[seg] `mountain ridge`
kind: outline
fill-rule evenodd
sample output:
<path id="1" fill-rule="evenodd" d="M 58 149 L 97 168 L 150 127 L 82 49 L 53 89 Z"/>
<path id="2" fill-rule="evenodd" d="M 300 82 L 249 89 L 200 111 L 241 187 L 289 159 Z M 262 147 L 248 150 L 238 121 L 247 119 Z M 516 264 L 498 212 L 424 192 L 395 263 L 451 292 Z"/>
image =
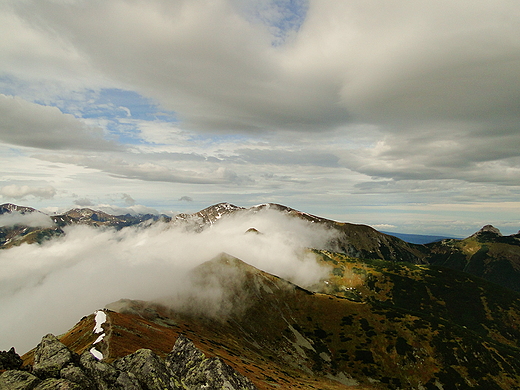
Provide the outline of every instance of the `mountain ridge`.
<path id="1" fill-rule="evenodd" d="M 179 214 L 172 218 L 163 215 L 155 216 L 149 214 L 137 216 L 124 215 L 116 216 L 86 208 L 76 208 L 59 215 L 49 216 L 55 225 L 51 227 L 40 228 L 18 225 L 10 227 L 0 227 L 0 250 L 25 243 L 40 243 L 64 234 L 64 226 L 83 224 L 95 227 L 107 227 L 117 229 L 160 221 L 175 226 L 183 226 L 187 231 L 201 232 L 223 219 L 231 218 L 238 215 L 254 215 L 265 211 L 276 212 L 322 226 L 335 232 L 335 238 L 329 241 L 323 249 L 341 252 L 353 257 L 367 259 L 382 259 L 400 262 L 404 261 L 416 264 L 426 264 L 439 265 L 467 272 L 520 292 L 520 233 L 504 237 L 497 228 L 487 225 L 469 237 L 462 239 L 447 239 L 425 244 L 417 244 L 409 243 L 397 237 L 378 231 L 367 225 L 338 222 L 303 212 L 275 203 L 266 203 L 246 208 L 227 203 L 218 203 L 193 214 Z M 5 204 L 0 206 L 0 212 L 5 213 L 21 212 L 26 213 L 41 212 L 29 207 Z"/>

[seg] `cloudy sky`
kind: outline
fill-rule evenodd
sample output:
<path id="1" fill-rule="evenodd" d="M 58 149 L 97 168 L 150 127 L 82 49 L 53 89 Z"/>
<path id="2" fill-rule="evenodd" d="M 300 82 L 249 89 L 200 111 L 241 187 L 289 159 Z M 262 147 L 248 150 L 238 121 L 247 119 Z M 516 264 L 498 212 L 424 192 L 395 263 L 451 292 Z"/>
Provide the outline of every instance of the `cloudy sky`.
<path id="1" fill-rule="evenodd" d="M 79 206 L 114 210 L 175 212 L 195 211 L 224 200 L 244 207 L 274 201 L 317 215 L 344 221 L 368 224 L 387 231 L 468 235 L 489 222 L 510 235 L 520 228 L 520 4 L 515 0 L 413 0 L 373 1 L 369 0 L 0 0 L 0 201 L 32 206 L 50 212 Z"/>

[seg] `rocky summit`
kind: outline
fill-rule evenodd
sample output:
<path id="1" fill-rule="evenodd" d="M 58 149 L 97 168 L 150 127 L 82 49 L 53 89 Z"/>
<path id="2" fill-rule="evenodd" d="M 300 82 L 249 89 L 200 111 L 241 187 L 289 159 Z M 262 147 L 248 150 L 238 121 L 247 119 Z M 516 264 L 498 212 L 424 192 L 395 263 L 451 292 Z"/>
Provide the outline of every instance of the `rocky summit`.
<path id="1" fill-rule="evenodd" d="M 204 389 L 249 390 L 257 389 L 250 380 L 234 370 L 217 357 L 207 358 L 189 339 L 180 335 L 170 353 L 163 359 L 149 349 L 140 349 L 133 353 L 109 363 L 97 360 L 88 350 L 79 355 L 72 352 L 52 334 L 47 334 L 35 349 L 32 370 L 11 369 L 0 374 L 0 390 L 23 389 L 46 390 L 54 389 L 87 390 L 109 389 L 134 390 L 181 390 Z"/>

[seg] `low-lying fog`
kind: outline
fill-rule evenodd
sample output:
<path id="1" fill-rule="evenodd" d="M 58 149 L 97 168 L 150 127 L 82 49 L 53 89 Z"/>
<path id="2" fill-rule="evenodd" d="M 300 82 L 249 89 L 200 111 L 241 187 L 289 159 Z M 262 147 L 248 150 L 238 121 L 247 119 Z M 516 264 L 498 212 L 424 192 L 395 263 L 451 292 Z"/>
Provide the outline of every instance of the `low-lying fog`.
<path id="1" fill-rule="evenodd" d="M 83 316 L 87 315 L 109 303 L 123 298 L 145 300 L 151 300 L 167 296 L 182 296 L 181 292 L 190 288 L 187 273 L 196 266 L 224 252 L 236 257 L 260 269 L 291 281 L 303 287 L 318 282 L 326 270 L 319 266 L 311 253 L 301 250 L 307 247 L 323 247 L 335 234 L 318 225 L 271 210 L 264 210 L 256 214 L 241 214 L 221 219 L 216 224 L 200 233 L 186 231 L 185 226 L 159 223 L 146 227 L 130 227 L 119 230 L 77 226 L 67 227 L 65 235 L 41 244 L 24 245 L 0 251 L 0 350 L 6 350 L 13 346 L 21 354 L 36 346 L 42 336 L 48 333 L 58 335 L 68 330 Z M 263 234 L 245 233 L 251 227 L 255 228 Z"/>

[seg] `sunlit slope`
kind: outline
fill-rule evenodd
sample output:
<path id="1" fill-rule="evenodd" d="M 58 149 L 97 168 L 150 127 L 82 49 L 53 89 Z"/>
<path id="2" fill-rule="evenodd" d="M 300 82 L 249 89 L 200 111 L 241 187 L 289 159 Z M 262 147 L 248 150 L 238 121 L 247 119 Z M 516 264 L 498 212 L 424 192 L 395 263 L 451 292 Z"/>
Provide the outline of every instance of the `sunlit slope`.
<path id="1" fill-rule="evenodd" d="M 109 312 L 104 349 L 107 359 L 114 359 L 144 346 L 164 355 L 169 351 L 178 333 L 184 333 L 207 354 L 220 356 L 237 370 L 250 378 L 260 388 L 315 389 L 356 388 L 391 389 L 445 388 L 512 389 L 520 386 L 520 357 L 518 325 L 520 316 L 518 297 L 485 282 L 448 270 L 389 263 L 380 261 L 364 262 L 329 252 L 320 252 L 324 262 L 333 264 L 330 279 L 315 288 L 330 288 L 332 294 L 312 293 L 224 254 L 196 269 L 195 274 L 201 287 L 218 283 L 228 287 L 224 298 L 227 303 L 208 316 L 201 309 L 194 295 L 192 307 L 174 311 L 163 305 L 134 301 L 124 301 L 110 306 L 120 313 Z M 82 333 L 77 329 L 61 337 L 67 345 L 73 345 Z M 83 321 L 92 326 L 87 316 Z"/>

